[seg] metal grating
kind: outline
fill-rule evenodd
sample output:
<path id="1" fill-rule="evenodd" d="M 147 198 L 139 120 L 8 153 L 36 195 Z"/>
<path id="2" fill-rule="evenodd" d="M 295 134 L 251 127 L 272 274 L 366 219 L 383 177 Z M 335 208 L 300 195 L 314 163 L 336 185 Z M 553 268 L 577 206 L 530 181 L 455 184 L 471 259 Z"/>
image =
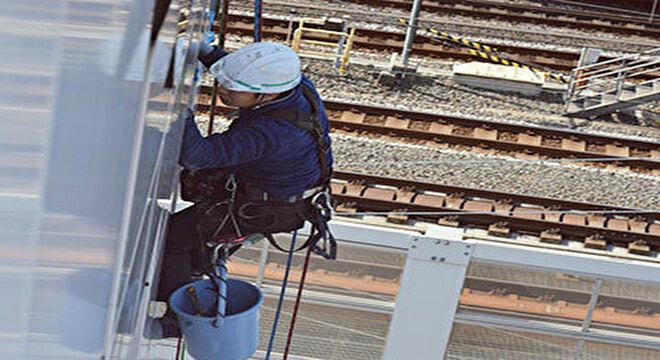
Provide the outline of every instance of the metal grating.
<path id="1" fill-rule="evenodd" d="M 515 332 L 470 325 L 454 324 L 445 359 L 452 360 L 500 359 L 513 360 L 564 360 L 574 358 L 577 342 L 573 340 L 557 337 L 519 332 Z"/>

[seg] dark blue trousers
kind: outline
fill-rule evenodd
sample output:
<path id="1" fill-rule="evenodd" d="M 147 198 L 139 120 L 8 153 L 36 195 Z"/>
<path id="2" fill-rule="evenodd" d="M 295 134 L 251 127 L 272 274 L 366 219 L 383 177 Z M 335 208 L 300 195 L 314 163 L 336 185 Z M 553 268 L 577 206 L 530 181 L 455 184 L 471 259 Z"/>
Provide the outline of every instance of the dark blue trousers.
<path id="1" fill-rule="evenodd" d="M 190 282 L 193 274 L 193 269 L 198 268 L 205 265 L 204 260 L 203 242 L 199 237 L 197 230 L 197 225 L 199 221 L 199 216 L 196 204 L 171 216 L 168 223 L 168 227 L 166 235 L 157 296 L 157 300 L 162 301 L 167 301 L 171 293 L 178 288 Z"/>

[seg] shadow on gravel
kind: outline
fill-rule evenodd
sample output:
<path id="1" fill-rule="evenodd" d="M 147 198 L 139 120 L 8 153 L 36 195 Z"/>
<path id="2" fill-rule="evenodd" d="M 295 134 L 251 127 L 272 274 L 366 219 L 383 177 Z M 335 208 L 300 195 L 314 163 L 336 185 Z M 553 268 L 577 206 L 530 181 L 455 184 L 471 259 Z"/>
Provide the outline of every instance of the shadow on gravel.
<path id="1" fill-rule="evenodd" d="M 660 127 L 660 113 L 658 112 L 646 110 L 637 110 L 633 108 L 631 109 L 626 109 L 610 114 L 599 116 L 593 119 L 595 121 L 632 125 L 639 126 Z"/>

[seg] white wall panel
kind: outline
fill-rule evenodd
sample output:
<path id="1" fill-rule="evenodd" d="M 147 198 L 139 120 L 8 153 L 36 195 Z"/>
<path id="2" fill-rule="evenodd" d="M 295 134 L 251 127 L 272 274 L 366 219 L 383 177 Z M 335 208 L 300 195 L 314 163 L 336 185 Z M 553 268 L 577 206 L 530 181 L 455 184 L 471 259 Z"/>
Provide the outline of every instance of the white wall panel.
<path id="1" fill-rule="evenodd" d="M 149 55 L 149 31 L 153 13 L 154 0 L 84 0 L 76 1 L 0 1 L 1 24 L 0 29 L 0 176 L 0 292 L 0 357 L 15 359 L 98 359 L 104 351 L 114 349 L 128 358 L 135 358 L 144 342 L 139 336 L 145 318 L 146 304 L 151 294 L 158 237 L 163 232 L 165 213 L 154 205 L 157 197 L 170 198 L 173 191 L 181 130 L 178 115 L 194 96 L 193 86 L 194 56 L 186 56 L 189 45 L 200 38 L 206 1 L 194 1 L 189 29 L 178 41 L 183 56 L 176 63 L 180 77 L 173 88 L 164 89 L 164 82 L 177 38 L 176 24 L 183 1 L 174 0 L 153 56 Z"/>

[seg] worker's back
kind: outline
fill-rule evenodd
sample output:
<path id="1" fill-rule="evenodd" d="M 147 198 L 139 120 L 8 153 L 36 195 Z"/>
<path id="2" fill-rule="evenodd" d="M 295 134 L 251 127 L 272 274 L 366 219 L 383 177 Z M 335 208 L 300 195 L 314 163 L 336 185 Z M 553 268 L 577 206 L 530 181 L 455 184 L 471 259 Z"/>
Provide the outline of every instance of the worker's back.
<path id="1" fill-rule="evenodd" d="M 312 89 L 318 105 L 319 119 L 322 126 L 326 142 L 330 144 L 328 119 L 319 96 L 310 80 L 304 77 L 300 85 L 285 97 L 274 102 L 254 109 L 247 109 L 240 112 L 237 127 L 247 126 L 260 129 L 264 136 L 261 140 L 265 142 L 266 150 L 261 158 L 248 163 L 237 166 L 235 170 L 239 182 L 244 182 L 269 193 L 282 196 L 292 196 L 318 185 L 321 174 L 318 156 L 318 147 L 311 133 L 296 126 L 290 121 L 271 115 L 272 110 L 290 109 L 290 113 L 301 112 L 306 115 L 312 112 L 312 108 L 302 92 L 301 85 Z M 332 164 L 332 153 L 328 151 L 327 158 L 329 169 Z"/>
<path id="2" fill-rule="evenodd" d="M 321 174 L 318 155 L 318 147 L 311 133 L 298 127 L 286 119 L 271 115 L 276 111 L 281 114 L 283 109 L 290 109 L 291 113 L 301 112 L 307 114 L 312 112 L 312 108 L 303 93 L 302 86 L 311 88 L 318 105 L 318 113 L 326 142 L 330 144 L 328 119 L 319 96 L 310 80 L 303 76 L 301 83 L 289 93 L 274 101 L 253 108 L 241 110 L 235 124 L 225 133 L 212 135 L 207 138 L 202 138 L 197 131 L 186 131 L 186 137 L 182 151 L 181 164 L 188 168 L 208 168 L 219 167 L 227 169 L 236 174 L 239 183 L 247 184 L 273 195 L 286 196 L 298 195 L 306 190 L 318 185 Z M 327 154 L 328 168 L 332 166 L 332 154 L 329 150 Z M 190 120 L 188 126 L 194 126 Z"/>

